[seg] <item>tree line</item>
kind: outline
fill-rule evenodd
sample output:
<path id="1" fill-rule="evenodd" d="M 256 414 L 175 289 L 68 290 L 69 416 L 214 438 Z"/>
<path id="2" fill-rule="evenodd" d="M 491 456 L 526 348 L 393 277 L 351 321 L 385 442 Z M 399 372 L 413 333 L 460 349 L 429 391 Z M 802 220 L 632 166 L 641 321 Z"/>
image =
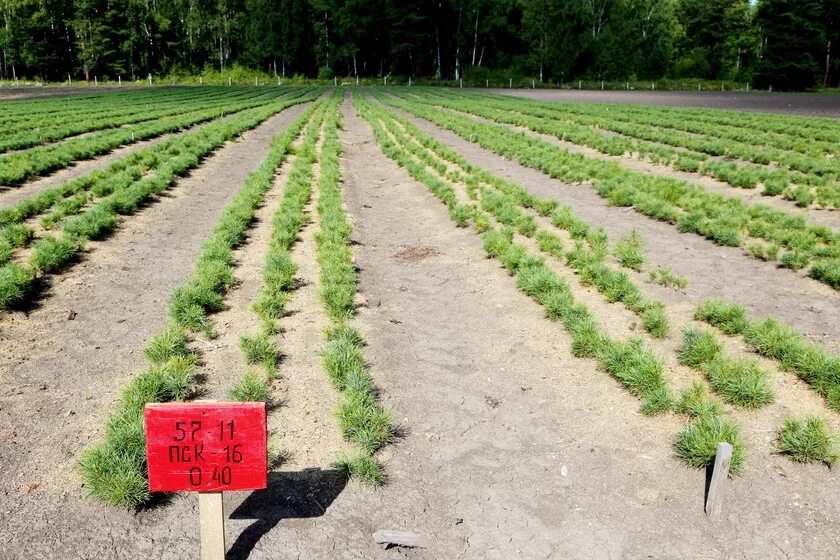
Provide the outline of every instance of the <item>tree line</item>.
<path id="1" fill-rule="evenodd" d="M 104 76 L 137 79 L 149 74 L 194 73 L 209 69 L 224 71 L 235 64 L 283 76 L 295 74 L 323 78 L 386 75 L 477 80 L 525 76 L 552 83 L 574 80 L 634 80 L 681 77 L 751 81 L 755 86 L 794 89 L 838 85 L 840 66 L 834 56 L 840 37 L 840 0 L 269 0 L 0 0 L 0 78 L 30 77 L 51 80 Z"/>

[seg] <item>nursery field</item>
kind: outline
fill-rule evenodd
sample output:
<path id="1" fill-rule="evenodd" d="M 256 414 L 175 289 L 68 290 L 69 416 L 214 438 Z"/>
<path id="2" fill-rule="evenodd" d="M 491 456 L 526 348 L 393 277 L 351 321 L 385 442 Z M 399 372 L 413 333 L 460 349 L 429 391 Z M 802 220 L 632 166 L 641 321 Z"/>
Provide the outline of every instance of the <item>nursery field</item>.
<path id="1" fill-rule="evenodd" d="M 510 97 L 494 91 L 422 88 L 204 87 L 89 92 L 0 104 L 0 558 L 199 558 L 198 502 L 195 495 L 150 493 L 142 409 L 146 403 L 209 400 L 266 403 L 268 411 L 268 490 L 225 492 L 227 558 L 563 558 L 831 558 L 840 544 L 837 463 L 840 449 L 840 119 L 778 113 L 742 98 L 728 111 L 724 97 L 712 108 L 620 100 Z M 719 514 L 706 516 L 703 503 L 719 442 L 734 447 Z M 383 546 L 373 535 L 381 529 L 412 532 L 418 546 Z"/>

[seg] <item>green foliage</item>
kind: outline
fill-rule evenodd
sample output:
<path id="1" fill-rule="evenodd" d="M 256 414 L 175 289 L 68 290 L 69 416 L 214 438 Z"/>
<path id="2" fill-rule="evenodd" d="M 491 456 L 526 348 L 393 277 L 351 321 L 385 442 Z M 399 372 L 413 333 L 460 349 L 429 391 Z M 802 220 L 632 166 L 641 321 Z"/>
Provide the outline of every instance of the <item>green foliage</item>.
<path id="1" fill-rule="evenodd" d="M 821 418 L 810 416 L 801 420 L 794 418 L 787 418 L 779 434 L 778 449 L 796 462 L 807 463 L 820 461 L 830 466 L 840 458 L 840 453 L 837 449 L 837 438 L 830 430 L 825 420 Z"/>
<path id="2" fill-rule="evenodd" d="M 249 370 L 243 374 L 229 392 L 228 396 L 231 401 L 242 402 L 264 402 L 269 403 L 271 400 L 271 394 L 263 378 L 255 372 Z"/>
<path id="3" fill-rule="evenodd" d="M 773 390 L 772 392 L 769 372 L 760 366 L 755 360 L 747 359 L 739 359 L 719 355 L 705 365 L 705 371 L 711 385 L 725 402 L 744 408 L 760 408 L 774 401 Z"/>
<path id="4" fill-rule="evenodd" d="M 738 334 L 742 333 L 747 329 L 749 322 L 746 316 L 746 311 L 742 306 L 735 304 L 727 304 L 724 300 L 714 298 L 703 301 L 694 314 L 694 319 L 705 321 L 718 328 L 723 332 L 727 334 Z"/>
<path id="5" fill-rule="evenodd" d="M 637 230 L 633 229 L 629 234 L 621 239 L 616 245 L 614 249 L 614 253 L 623 267 L 639 271 L 646 260 L 643 252 L 641 238 Z"/>
<path id="6" fill-rule="evenodd" d="M 678 276 L 669 269 L 664 267 L 658 267 L 648 271 L 649 279 L 658 284 L 668 287 L 674 287 L 684 289 L 688 286 L 688 280 L 682 277 Z"/>
<path id="7" fill-rule="evenodd" d="M 709 330 L 698 329 L 693 327 L 688 327 L 683 332 L 683 342 L 679 354 L 679 360 L 681 364 L 694 367 L 698 367 L 712 362 L 723 350 L 721 343 L 717 340 L 713 332 Z"/>
<path id="8" fill-rule="evenodd" d="M 688 465 L 695 468 L 703 468 L 714 462 L 718 443 L 727 442 L 734 446 L 730 469 L 730 474 L 737 475 L 742 471 L 746 460 L 745 446 L 739 427 L 731 420 L 715 415 L 705 415 L 699 417 L 682 430 L 677 435 L 675 446 L 677 455 Z"/>

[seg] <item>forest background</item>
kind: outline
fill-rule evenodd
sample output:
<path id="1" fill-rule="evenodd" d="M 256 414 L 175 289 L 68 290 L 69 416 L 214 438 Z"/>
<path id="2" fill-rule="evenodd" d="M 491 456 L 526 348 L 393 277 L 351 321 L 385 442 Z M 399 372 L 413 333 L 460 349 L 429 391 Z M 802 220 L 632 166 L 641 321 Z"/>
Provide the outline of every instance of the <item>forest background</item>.
<path id="1" fill-rule="evenodd" d="M 44 81 L 142 79 L 148 76 L 192 76 L 249 69 L 280 78 L 382 78 L 386 76 L 505 84 L 532 80 L 541 85 L 559 85 L 577 81 L 627 81 L 683 78 L 751 82 L 753 87 L 798 90 L 839 86 L 840 66 L 835 56 L 840 40 L 840 0 L 205 0 L 0 0 L 0 79 L 17 80 L 20 76 Z"/>

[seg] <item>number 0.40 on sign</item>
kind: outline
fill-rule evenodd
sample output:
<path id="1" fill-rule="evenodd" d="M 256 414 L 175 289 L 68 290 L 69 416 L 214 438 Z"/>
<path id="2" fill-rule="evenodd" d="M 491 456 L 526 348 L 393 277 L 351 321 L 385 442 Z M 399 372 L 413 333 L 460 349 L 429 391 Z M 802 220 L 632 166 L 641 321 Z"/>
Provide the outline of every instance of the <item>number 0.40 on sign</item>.
<path id="1" fill-rule="evenodd" d="M 264 489 L 267 482 L 267 440 L 265 403 L 168 403 L 164 404 L 149 404 L 145 408 L 146 441 L 150 490 L 163 492 L 186 491 L 207 492 L 229 490 Z"/>

